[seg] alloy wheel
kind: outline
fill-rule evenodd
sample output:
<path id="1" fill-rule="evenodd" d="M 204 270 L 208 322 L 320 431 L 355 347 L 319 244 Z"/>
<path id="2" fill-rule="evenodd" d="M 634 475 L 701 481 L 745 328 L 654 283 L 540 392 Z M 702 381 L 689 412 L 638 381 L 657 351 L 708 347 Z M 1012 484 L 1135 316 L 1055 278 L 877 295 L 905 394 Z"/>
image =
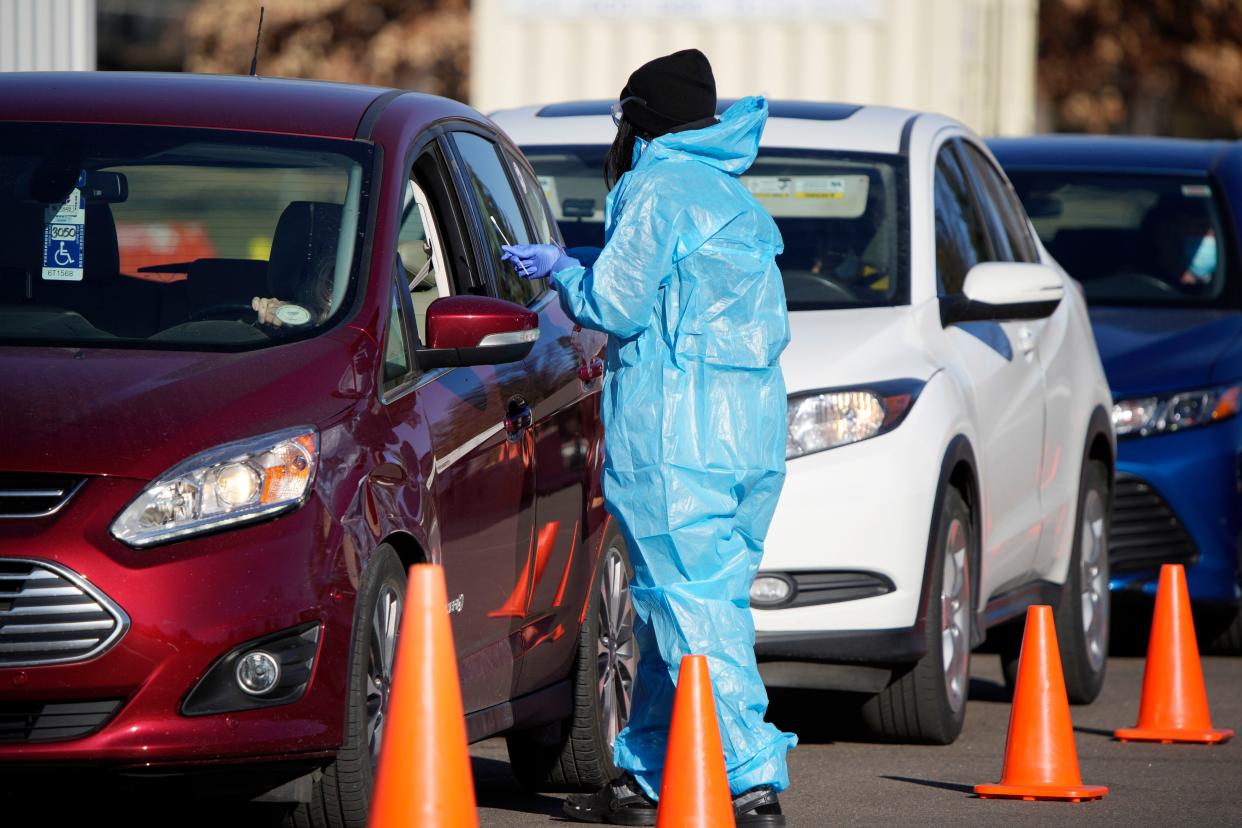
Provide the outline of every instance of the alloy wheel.
<path id="1" fill-rule="evenodd" d="M 603 559 L 597 614 L 598 631 L 597 642 L 597 676 L 601 722 L 607 742 L 610 748 L 629 719 L 633 684 L 638 654 L 634 631 L 634 610 L 625 562 L 620 547 L 613 545 L 607 551 Z"/>
<path id="2" fill-rule="evenodd" d="M 941 591 L 941 648 L 946 695 L 950 707 L 955 713 L 961 709 L 967 695 L 970 643 L 969 629 L 970 595 L 968 573 L 967 529 L 961 520 L 955 519 L 949 524 L 946 542 Z"/>
<path id="3" fill-rule="evenodd" d="M 402 599 L 394 588 L 386 583 L 380 590 L 371 619 L 366 680 L 366 731 L 369 750 L 373 768 L 378 761 L 382 745 L 382 737 L 392 680 L 398 634 L 402 611 Z"/>
<path id="4" fill-rule="evenodd" d="M 1097 489 L 1088 489 L 1084 500 L 1080 544 L 1081 615 L 1088 660 L 1093 671 L 1101 670 L 1106 657 L 1109 608 L 1109 574 L 1106 525 L 1103 499 Z"/>

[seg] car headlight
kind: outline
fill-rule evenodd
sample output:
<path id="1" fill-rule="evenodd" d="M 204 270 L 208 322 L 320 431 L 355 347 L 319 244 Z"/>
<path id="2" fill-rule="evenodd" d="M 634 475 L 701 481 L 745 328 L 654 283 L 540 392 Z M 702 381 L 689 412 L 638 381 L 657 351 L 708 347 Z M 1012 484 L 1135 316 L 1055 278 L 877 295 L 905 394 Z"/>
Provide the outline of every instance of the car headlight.
<path id="1" fill-rule="evenodd" d="M 911 380 L 899 380 L 862 388 L 818 391 L 790 396 L 788 402 L 786 460 L 867 439 L 892 430 L 903 420 L 916 399 L 924 383 Z"/>
<path id="2" fill-rule="evenodd" d="M 286 430 L 212 448 L 177 465 L 148 485 L 117 517 L 110 528 L 115 538 L 134 547 L 143 547 L 266 517 L 302 504 L 310 492 L 317 464 L 318 448 L 317 432 L 310 427 Z"/>
<path id="3" fill-rule="evenodd" d="M 1235 385 L 1181 392 L 1169 395 L 1126 399 L 1115 401 L 1113 409 L 1113 423 L 1118 437 L 1140 436 L 1177 431 L 1209 424 L 1230 418 L 1238 414 L 1242 386 Z"/>

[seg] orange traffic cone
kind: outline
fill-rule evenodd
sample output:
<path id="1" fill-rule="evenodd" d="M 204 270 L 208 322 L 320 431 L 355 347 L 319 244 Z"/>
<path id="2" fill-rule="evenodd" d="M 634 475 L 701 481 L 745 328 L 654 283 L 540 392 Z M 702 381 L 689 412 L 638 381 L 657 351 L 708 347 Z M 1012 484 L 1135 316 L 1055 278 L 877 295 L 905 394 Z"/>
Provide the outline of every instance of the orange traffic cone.
<path id="1" fill-rule="evenodd" d="M 369 828 L 406 828 L 413 825 L 434 828 L 474 828 L 478 822 L 457 665 L 446 607 L 447 601 L 443 571 L 438 565 L 420 564 L 410 568 L 404 614 L 400 627 L 394 675 L 368 823 Z"/>
<path id="2" fill-rule="evenodd" d="M 1144 741 L 1210 743 L 1224 742 L 1235 734 L 1232 729 L 1216 729 L 1212 727 L 1183 567 L 1179 564 L 1164 564 L 1161 569 L 1148 650 L 1138 721 L 1136 727 L 1116 730 L 1114 736 L 1121 741 Z"/>
<path id="3" fill-rule="evenodd" d="M 1053 616 L 1050 606 L 1041 605 L 1028 608 L 1006 744 L 1004 768 L 1000 783 L 976 785 L 975 792 L 980 798 L 1007 798 L 1031 800 L 1066 800 L 1075 802 L 1101 798 L 1108 794 L 1107 787 L 1084 785 L 1081 780 Z"/>
<path id="4" fill-rule="evenodd" d="M 731 798 L 706 656 L 688 654 L 681 662 L 673 708 L 656 824 L 658 828 L 719 828 L 735 825 Z"/>

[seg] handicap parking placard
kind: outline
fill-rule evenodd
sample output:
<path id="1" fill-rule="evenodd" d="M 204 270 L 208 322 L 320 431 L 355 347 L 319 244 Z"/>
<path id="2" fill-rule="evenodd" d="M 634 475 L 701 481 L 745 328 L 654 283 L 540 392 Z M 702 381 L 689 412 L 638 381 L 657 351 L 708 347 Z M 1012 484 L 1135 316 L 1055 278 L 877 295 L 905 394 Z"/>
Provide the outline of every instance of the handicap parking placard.
<path id="1" fill-rule="evenodd" d="M 48 209 L 45 218 L 42 279 L 82 281 L 84 273 L 83 258 L 85 246 L 84 232 L 85 220 L 85 201 L 80 188 L 83 183 L 83 176 L 79 178 L 79 187 L 74 188 L 64 203 Z"/>

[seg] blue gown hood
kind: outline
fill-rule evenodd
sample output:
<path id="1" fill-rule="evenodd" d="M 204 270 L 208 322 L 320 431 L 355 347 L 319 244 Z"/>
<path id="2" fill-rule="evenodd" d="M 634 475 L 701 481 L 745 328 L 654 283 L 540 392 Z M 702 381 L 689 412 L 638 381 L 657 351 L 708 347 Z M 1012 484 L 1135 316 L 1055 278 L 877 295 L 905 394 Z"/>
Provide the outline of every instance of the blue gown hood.
<path id="1" fill-rule="evenodd" d="M 767 100 L 761 96 L 741 98 L 722 114 L 718 123 L 699 129 L 661 135 L 647 144 L 634 166 L 634 170 L 640 170 L 660 160 L 693 160 L 707 164 L 732 175 L 741 175 L 752 165 L 758 153 L 760 140 L 768 115 Z"/>

